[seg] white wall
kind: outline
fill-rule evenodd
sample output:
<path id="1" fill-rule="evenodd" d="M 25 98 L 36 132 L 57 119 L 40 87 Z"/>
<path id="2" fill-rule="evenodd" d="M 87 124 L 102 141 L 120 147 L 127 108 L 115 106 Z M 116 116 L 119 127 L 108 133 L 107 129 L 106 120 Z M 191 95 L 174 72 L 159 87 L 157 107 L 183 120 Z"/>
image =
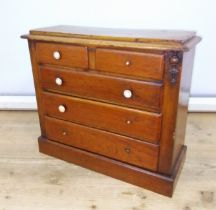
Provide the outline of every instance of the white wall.
<path id="1" fill-rule="evenodd" d="M 201 0 L 165 0 L 161 1 L 149 0 L 92 0 L 88 1 L 80 0 L 39 0 L 35 1 L 23 0 L 0 0 L 0 56 L 1 60 L 0 75 L 0 95 L 34 95 L 33 82 L 31 72 L 30 62 L 26 40 L 21 40 L 19 36 L 22 34 L 27 33 L 29 29 L 45 26 L 62 24 L 90 26 L 133 28 L 164 29 L 175 29 L 196 30 L 203 39 L 197 48 L 191 92 L 192 96 L 216 96 L 216 55 L 215 51 L 216 47 L 215 41 L 216 37 L 216 0 L 210 0 L 205 1 Z"/>

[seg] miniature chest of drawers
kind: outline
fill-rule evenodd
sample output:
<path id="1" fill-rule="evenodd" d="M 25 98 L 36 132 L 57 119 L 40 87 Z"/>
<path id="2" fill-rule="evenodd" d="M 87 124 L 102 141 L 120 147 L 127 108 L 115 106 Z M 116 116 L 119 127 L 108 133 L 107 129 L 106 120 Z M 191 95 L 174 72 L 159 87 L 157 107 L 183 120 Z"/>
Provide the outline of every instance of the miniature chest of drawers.
<path id="1" fill-rule="evenodd" d="M 185 158 L 186 150 L 184 142 L 188 103 L 192 71 L 195 48 L 200 39 L 194 32 L 178 31 L 161 31 L 112 29 L 63 26 L 55 26 L 39 29 L 31 30 L 29 34 L 21 36 L 28 39 L 32 65 L 37 100 L 41 131 L 39 139 L 39 151 L 44 153 L 122 180 L 167 196 L 172 196 L 173 190 Z"/>

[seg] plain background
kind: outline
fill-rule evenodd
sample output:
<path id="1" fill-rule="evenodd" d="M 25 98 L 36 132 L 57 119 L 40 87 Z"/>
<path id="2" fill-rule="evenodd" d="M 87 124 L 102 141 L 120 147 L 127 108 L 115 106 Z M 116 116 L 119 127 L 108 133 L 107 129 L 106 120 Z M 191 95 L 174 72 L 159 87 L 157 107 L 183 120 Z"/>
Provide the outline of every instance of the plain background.
<path id="1" fill-rule="evenodd" d="M 89 1 L 79 0 L 38 0 L 36 1 L 22 0 L 17 1 L 13 0 L 1 1 L 0 12 L 0 23 L 1 28 L 0 51 L 1 64 L 0 73 L 1 77 L 0 84 L 0 95 L 19 95 L 23 96 L 28 95 L 34 95 L 34 89 L 29 56 L 27 41 L 20 39 L 20 35 L 28 33 L 29 29 L 53 25 L 66 24 L 70 25 L 93 26 L 103 27 L 126 28 L 159 29 L 174 29 L 195 30 L 203 38 L 202 42 L 198 45 L 196 53 L 192 83 L 191 95 L 197 97 L 211 97 L 216 96 L 216 71 L 215 67 L 216 57 L 215 50 L 216 46 L 215 42 L 216 34 L 216 11 L 215 13 L 216 4 L 216 0 L 209 0 L 205 1 L 201 0 L 165 0 L 161 1 L 147 0 L 93 0 Z"/>

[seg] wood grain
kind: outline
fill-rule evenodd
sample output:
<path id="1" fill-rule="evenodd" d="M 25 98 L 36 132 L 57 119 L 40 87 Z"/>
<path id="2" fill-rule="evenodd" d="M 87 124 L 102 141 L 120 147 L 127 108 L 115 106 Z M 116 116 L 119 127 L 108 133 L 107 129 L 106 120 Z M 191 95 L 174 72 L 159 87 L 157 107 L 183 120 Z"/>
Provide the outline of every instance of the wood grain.
<path id="1" fill-rule="evenodd" d="M 52 43 L 46 43 L 40 42 L 36 44 L 36 48 L 37 58 L 38 63 L 49 64 L 53 64 L 61 66 L 72 67 L 84 68 L 88 68 L 88 59 L 87 48 L 85 47 L 75 46 L 71 45 L 67 45 Z M 55 51 L 59 52 L 61 56 L 59 60 L 56 60 L 53 56 L 53 52 L 55 52 Z"/>
<path id="2" fill-rule="evenodd" d="M 91 128 L 73 123 L 68 122 L 48 117 L 46 117 L 46 135 L 49 140 L 53 140 L 64 144 L 82 149 L 99 154 L 118 160 L 132 164 L 143 168 L 147 168 L 154 171 L 157 169 L 158 156 L 159 146 L 150 144 L 127 137 L 118 135 L 112 133 Z"/>
<path id="3" fill-rule="evenodd" d="M 39 83 L 38 82 L 40 78 L 38 70 L 37 60 L 36 45 L 35 41 L 30 41 L 29 39 L 28 43 L 30 55 L 32 68 L 32 72 L 34 81 L 34 84 L 37 102 L 38 111 L 40 122 L 41 135 L 43 136 L 45 132 L 44 121 L 43 109 L 42 100 L 42 91 Z"/>
<path id="4" fill-rule="evenodd" d="M 117 161 L 92 153 L 68 146 L 51 141 L 40 136 L 39 141 L 39 148 L 40 152 L 44 153 L 78 165 L 83 166 L 90 169 L 110 176 L 145 188 L 164 195 L 171 197 L 173 192 L 173 187 L 174 179 L 160 175 L 131 165 Z"/>
<path id="5" fill-rule="evenodd" d="M 190 51 L 183 54 L 183 62 L 178 65 L 179 71 L 177 75 L 177 81 L 174 85 L 169 83 L 169 70 L 170 68 L 168 63 L 165 68 L 164 93 L 164 98 L 162 108 L 164 114 L 163 117 L 162 129 L 160 145 L 160 151 L 159 172 L 166 174 L 171 174 L 176 161 L 179 155 L 184 144 L 184 139 L 185 133 L 188 108 L 190 89 L 192 76 L 193 64 L 195 49 L 191 49 Z M 172 98 L 172 101 L 169 99 Z"/>
<path id="6" fill-rule="evenodd" d="M 183 31 L 161 30 L 155 30 L 117 29 L 101 28 L 89 27 L 67 26 L 62 25 L 60 26 L 56 26 L 37 29 L 31 30 L 29 35 L 23 35 L 22 38 L 26 38 L 32 40 L 36 40 L 58 42 L 65 43 L 78 44 L 82 43 L 83 45 L 90 46 L 100 46 L 112 48 L 125 48 L 132 49 L 165 50 L 180 50 L 187 51 L 195 46 L 201 39 L 200 37 L 196 36 L 196 33 L 192 31 Z"/>
<path id="7" fill-rule="evenodd" d="M 66 120 L 96 128 L 105 130 L 139 139 L 145 141 L 153 143 L 158 143 L 160 135 L 161 119 L 161 115 L 127 108 L 107 104 L 88 100 L 82 99 L 44 92 L 43 95 L 43 105 L 46 115 L 60 119 Z M 63 105 L 66 107 L 66 111 L 63 113 L 59 112 L 58 107 L 59 105 Z M 129 119 L 130 123 L 126 123 Z"/>
<path id="8" fill-rule="evenodd" d="M 169 51 L 166 56 L 167 61 L 165 66 L 164 85 L 163 101 L 162 108 L 163 117 L 162 128 L 160 143 L 160 147 L 159 162 L 158 171 L 161 173 L 170 175 L 172 172 L 173 151 L 174 147 L 175 135 L 176 130 L 177 112 L 178 107 L 179 93 L 181 77 L 182 67 L 181 58 L 179 58 L 179 63 L 178 63 L 176 68 L 178 72 L 176 75 L 176 82 L 171 84 L 170 79 L 170 58 L 173 55 L 169 56 Z M 185 127 L 187 125 L 185 124 L 181 126 Z M 179 116 L 180 118 L 183 116 Z"/>
<path id="9" fill-rule="evenodd" d="M 163 72 L 164 64 L 163 55 L 157 54 L 146 53 L 142 53 L 126 51 L 115 50 L 105 49 L 97 49 L 96 52 L 96 56 L 95 60 L 96 66 L 95 68 L 98 70 L 120 74 L 132 76 L 140 78 L 146 78 L 158 80 L 162 80 L 163 76 Z"/>
<path id="10" fill-rule="evenodd" d="M 34 40 L 47 42 L 51 42 L 69 44 L 86 46 L 91 47 L 105 47 L 113 49 L 117 49 L 138 50 L 142 51 L 145 50 L 153 52 L 158 51 L 162 52 L 164 51 L 171 50 L 184 51 L 188 51 L 201 41 L 201 37 L 195 37 L 189 40 L 184 44 L 183 44 L 176 42 L 175 43 L 171 42 L 165 42 L 157 43 L 151 42 L 147 43 L 143 42 L 134 42 L 124 41 L 126 42 L 118 41 L 103 40 L 91 39 L 84 38 L 62 37 L 57 36 L 37 35 L 33 35 L 30 34 L 26 35 L 22 35 L 21 38 L 30 40 Z"/>
<path id="11" fill-rule="evenodd" d="M 56 68 L 41 67 L 40 71 L 40 75 L 41 87 L 46 90 L 53 91 L 59 91 L 66 94 L 78 96 L 82 98 L 87 98 L 95 100 L 107 102 L 140 109 L 153 111 L 160 112 L 160 108 L 162 101 L 162 90 L 163 86 L 161 83 L 157 83 L 133 80 L 116 77 L 90 72 L 80 71 L 72 69 L 68 70 L 63 70 Z M 129 90 L 133 93 L 131 98 L 124 98 L 124 90 Z M 63 82 L 60 86 L 55 83 L 56 78 L 61 78 Z"/>
<path id="12" fill-rule="evenodd" d="M 30 31 L 30 34 L 41 35 L 61 36 L 68 37 L 72 37 L 96 39 L 117 40 L 123 41 L 142 42 L 176 42 L 183 43 L 187 41 L 196 35 L 196 32 L 192 31 L 169 30 L 157 30 L 135 29 L 122 29 L 118 28 L 86 27 L 77 26 L 61 25 L 53 26 L 44 28 L 34 29 Z"/>
<path id="13" fill-rule="evenodd" d="M 182 147 L 185 143 L 185 138 L 186 126 L 183 126 L 187 124 L 188 109 L 190 92 L 193 69 L 193 63 L 195 51 L 195 49 L 192 49 L 188 52 L 184 53 L 182 68 L 180 87 L 179 98 L 177 112 L 177 116 L 176 127 L 174 137 L 173 152 L 172 156 L 173 155 L 171 167 L 173 167 L 182 148 Z"/>

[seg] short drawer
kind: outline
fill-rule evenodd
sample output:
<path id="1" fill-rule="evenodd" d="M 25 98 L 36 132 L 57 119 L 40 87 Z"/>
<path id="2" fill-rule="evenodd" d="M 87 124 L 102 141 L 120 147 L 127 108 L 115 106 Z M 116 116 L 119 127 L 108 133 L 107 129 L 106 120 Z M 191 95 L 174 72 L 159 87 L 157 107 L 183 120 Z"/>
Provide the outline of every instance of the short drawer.
<path id="1" fill-rule="evenodd" d="M 48 139 L 52 140 L 68 145 L 79 148 L 102 155 L 125 162 L 144 168 L 147 168 L 155 171 L 157 167 L 158 157 L 158 146 L 143 142 L 127 137 L 92 128 L 68 122 L 48 117 L 46 117 L 45 121 L 46 131 L 46 135 Z"/>
<path id="2" fill-rule="evenodd" d="M 101 49 L 97 49 L 96 52 L 96 62 L 95 60 L 96 69 L 98 70 L 115 73 L 119 74 L 128 75 L 136 77 L 153 79 L 154 80 L 162 80 L 163 76 L 164 62 L 164 56 L 160 54 L 145 53 L 139 52 L 134 52 L 118 50 Z"/>
<path id="3" fill-rule="evenodd" d="M 88 68 L 88 58 L 87 47 L 68 45 L 52 43 L 44 43 L 40 42 L 36 44 L 36 50 L 38 63 L 46 64 L 50 64 L 62 66 L 71 67 L 84 68 Z"/>
<path id="4" fill-rule="evenodd" d="M 161 104 L 162 96 L 162 84 L 150 82 L 139 81 L 104 75 L 82 71 L 70 70 L 66 70 L 54 69 L 43 67 L 40 71 L 42 88 L 46 90 L 59 91 L 72 95 L 87 98 L 93 99 L 126 106 L 131 107 L 153 111 L 159 112 Z"/>
<path id="5" fill-rule="evenodd" d="M 103 103 L 74 97 L 66 96 L 44 92 L 43 95 L 43 108 L 46 115 L 57 118 L 70 121 L 77 123 L 104 130 L 135 138 L 153 143 L 158 143 L 160 137 L 161 123 L 161 115 L 137 110 Z"/>

